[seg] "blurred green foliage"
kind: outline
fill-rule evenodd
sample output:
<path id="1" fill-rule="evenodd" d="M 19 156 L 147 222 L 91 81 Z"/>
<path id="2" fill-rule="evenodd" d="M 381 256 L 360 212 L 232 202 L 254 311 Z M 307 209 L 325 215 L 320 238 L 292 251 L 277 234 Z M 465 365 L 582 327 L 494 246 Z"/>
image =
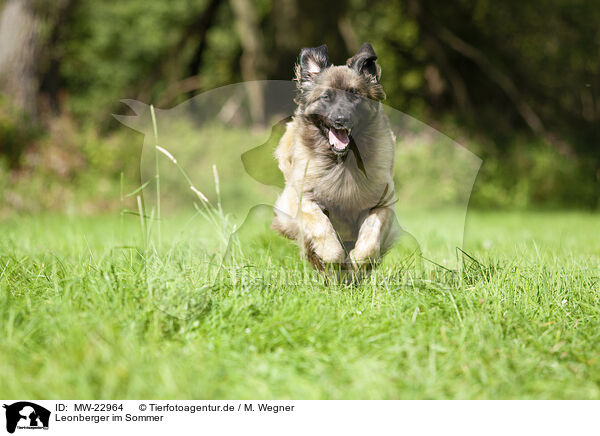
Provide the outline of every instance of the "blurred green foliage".
<path id="1" fill-rule="evenodd" d="M 456 0 L 442 3 L 431 0 L 349 0 L 338 2 L 260 0 L 246 3 L 253 14 L 257 45 L 252 62 L 258 78 L 290 80 L 299 48 L 327 43 L 332 62 L 343 63 L 364 40 L 372 43 L 379 57 L 388 104 L 425 122 L 463 144 L 485 161 L 471 204 L 484 207 L 568 206 L 598 208 L 600 195 L 600 29 L 600 8 L 593 2 L 581 0 L 521 1 Z M 55 146 L 66 138 L 50 126 L 57 121 L 69 126 L 73 147 L 69 152 L 80 164 L 68 164 L 75 169 L 67 172 L 72 182 L 86 172 L 99 175 L 114 182 L 122 171 L 135 176 L 140 144 L 131 146 L 139 138 L 124 130 L 109 114 L 126 110 L 119 103 L 120 98 L 132 98 L 168 108 L 198 93 L 245 79 L 240 62 L 248 48 L 239 32 L 240 19 L 229 0 L 173 0 L 168 2 L 61 0 L 54 3 L 34 2 L 43 23 L 38 69 L 41 124 L 47 135 L 41 139 L 20 123 L 4 97 L 0 103 L 0 153 L 9 166 L 26 167 L 28 174 L 41 172 L 47 161 L 28 167 L 27 151 Z M 12 177 L 3 171 L 5 181 Z"/>

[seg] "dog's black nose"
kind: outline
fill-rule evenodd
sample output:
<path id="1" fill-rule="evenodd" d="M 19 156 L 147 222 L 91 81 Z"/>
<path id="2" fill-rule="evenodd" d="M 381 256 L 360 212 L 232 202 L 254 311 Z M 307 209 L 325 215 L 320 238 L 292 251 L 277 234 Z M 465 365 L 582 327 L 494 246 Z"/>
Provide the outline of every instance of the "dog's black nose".
<path id="1" fill-rule="evenodd" d="M 352 122 L 350 118 L 348 116 L 340 114 L 341 115 L 337 115 L 334 119 L 334 127 L 338 129 L 348 129 L 352 128 Z"/>

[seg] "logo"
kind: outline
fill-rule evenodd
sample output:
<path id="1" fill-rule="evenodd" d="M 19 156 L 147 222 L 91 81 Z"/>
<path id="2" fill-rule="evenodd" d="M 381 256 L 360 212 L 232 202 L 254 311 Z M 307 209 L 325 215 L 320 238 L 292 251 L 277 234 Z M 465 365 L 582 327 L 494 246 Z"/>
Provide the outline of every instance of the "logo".
<path id="1" fill-rule="evenodd" d="M 23 402 L 17 402 L 10 405 L 2 405 L 6 410 L 6 428 L 9 433 L 14 433 L 16 429 L 42 429 L 47 430 L 49 425 L 50 416 L 51 412 L 43 407 L 31 402 L 21 401 Z"/>

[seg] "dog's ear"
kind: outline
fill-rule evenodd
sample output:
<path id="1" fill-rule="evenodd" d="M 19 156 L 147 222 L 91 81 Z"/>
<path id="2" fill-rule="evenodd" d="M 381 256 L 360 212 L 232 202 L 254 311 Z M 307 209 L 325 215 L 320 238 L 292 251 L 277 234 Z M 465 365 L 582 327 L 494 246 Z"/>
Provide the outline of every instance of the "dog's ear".
<path id="1" fill-rule="evenodd" d="M 377 56 L 373 48 L 370 43 L 363 43 L 358 52 L 352 57 L 348 59 L 346 65 L 350 68 L 367 77 L 370 81 L 375 83 L 378 82 L 381 76 L 381 68 L 376 62 Z"/>
<path id="2" fill-rule="evenodd" d="M 296 67 L 296 79 L 299 83 L 313 80 L 319 73 L 330 65 L 327 48 L 326 44 L 313 48 L 303 48 L 300 53 L 299 57 L 299 61 Z"/>

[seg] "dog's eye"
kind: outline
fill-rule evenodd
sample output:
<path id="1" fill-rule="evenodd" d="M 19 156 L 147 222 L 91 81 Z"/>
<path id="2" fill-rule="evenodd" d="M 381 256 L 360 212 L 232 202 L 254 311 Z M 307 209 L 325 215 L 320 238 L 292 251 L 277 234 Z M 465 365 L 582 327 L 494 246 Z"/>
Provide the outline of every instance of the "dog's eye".
<path id="1" fill-rule="evenodd" d="M 325 93 L 320 96 L 321 101 L 322 100 L 325 101 L 329 101 L 330 99 L 330 95 L 327 93 Z"/>
<path id="2" fill-rule="evenodd" d="M 352 88 L 348 90 L 349 93 L 357 95 L 359 93 L 358 89 L 354 88 Z"/>

